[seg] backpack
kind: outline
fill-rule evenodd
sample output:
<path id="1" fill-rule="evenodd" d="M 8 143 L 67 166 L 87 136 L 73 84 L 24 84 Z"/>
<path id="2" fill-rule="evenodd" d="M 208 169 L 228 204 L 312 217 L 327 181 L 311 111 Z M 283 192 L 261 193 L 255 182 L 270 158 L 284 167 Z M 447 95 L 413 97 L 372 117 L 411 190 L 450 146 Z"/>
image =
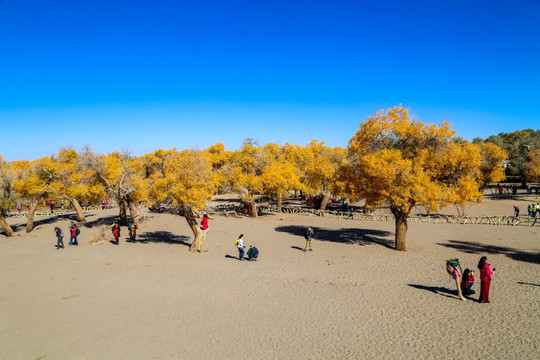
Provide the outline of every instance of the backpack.
<path id="1" fill-rule="evenodd" d="M 462 273 L 462 269 L 458 259 L 457 258 L 453 258 L 446 261 L 446 267 L 447 271 L 449 274 L 453 274 L 454 272 L 454 267 L 458 267 L 458 268 L 461 274 Z"/>
<path id="2" fill-rule="evenodd" d="M 75 234 L 77 237 L 80 233 L 80 230 L 77 226 L 77 229 L 75 230 Z"/>
<path id="3" fill-rule="evenodd" d="M 235 244 L 235 246 L 239 246 L 238 245 L 240 239 L 236 239 Z"/>

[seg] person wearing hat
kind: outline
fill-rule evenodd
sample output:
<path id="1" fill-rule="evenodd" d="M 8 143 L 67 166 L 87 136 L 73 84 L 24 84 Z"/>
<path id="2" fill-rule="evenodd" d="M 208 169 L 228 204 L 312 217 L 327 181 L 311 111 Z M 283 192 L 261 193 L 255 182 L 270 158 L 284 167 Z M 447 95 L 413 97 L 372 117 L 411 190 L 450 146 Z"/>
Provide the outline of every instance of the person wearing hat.
<path id="1" fill-rule="evenodd" d="M 252 261 L 256 261 L 258 258 L 259 251 L 258 250 L 252 243 L 247 251 L 248 260 Z"/>

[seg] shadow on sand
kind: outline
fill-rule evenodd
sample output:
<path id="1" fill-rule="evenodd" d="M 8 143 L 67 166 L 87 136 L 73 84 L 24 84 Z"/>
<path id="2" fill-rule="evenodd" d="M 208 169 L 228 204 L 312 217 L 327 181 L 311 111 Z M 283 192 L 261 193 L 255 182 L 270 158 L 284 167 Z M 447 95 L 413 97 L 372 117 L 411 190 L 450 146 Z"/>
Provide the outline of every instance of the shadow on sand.
<path id="1" fill-rule="evenodd" d="M 316 227 L 312 227 L 315 233 L 314 240 L 323 241 L 362 245 L 371 245 L 376 244 L 393 249 L 394 240 L 386 238 L 393 234 L 388 231 L 352 228 L 344 228 L 337 230 L 332 230 Z M 285 232 L 290 234 L 299 236 L 303 238 L 306 228 L 305 226 L 298 226 L 293 225 L 289 226 L 280 226 L 275 228 L 275 231 L 280 232 Z"/>
<path id="2" fill-rule="evenodd" d="M 178 245 L 178 244 L 187 246 L 191 246 L 190 239 L 188 236 L 180 235 L 176 235 L 170 232 L 166 231 L 157 231 L 151 232 L 144 233 L 137 237 L 133 243 L 141 243 L 145 244 L 150 243 L 164 243 L 174 245 Z"/>
<path id="3" fill-rule="evenodd" d="M 454 249 L 469 254 L 500 254 L 505 255 L 515 260 L 529 263 L 540 264 L 540 253 L 530 253 L 521 251 L 507 247 L 503 247 L 491 245 L 482 244 L 475 242 L 470 242 L 454 240 L 450 240 L 445 243 L 437 243 L 438 245 Z"/>
<path id="4" fill-rule="evenodd" d="M 443 296 L 456 299 L 459 299 L 458 296 L 457 290 L 452 290 L 442 287 L 432 286 L 428 286 L 416 284 L 407 284 L 407 285 L 416 289 L 425 290 Z M 468 299 L 472 299 L 473 298 L 467 297 Z"/>

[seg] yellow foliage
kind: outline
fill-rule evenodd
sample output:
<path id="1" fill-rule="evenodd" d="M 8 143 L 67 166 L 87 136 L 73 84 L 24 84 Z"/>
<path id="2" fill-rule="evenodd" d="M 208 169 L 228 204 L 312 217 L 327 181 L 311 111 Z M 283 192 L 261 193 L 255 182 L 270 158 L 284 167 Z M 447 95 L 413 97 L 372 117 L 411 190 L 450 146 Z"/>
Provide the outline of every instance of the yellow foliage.
<path id="1" fill-rule="evenodd" d="M 529 181 L 536 182 L 540 182 L 540 150 L 536 150 L 532 152 L 528 153 L 529 161 L 526 166 L 526 179 Z"/>
<path id="2" fill-rule="evenodd" d="M 450 141 L 455 132 L 451 130 L 448 123 L 444 122 L 437 126 L 432 124 L 426 125 L 409 117 L 409 110 L 399 106 L 385 111 L 381 110 L 361 124 L 359 129 L 350 141 L 348 148 L 349 160 L 341 169 L 338 185 L 355 200 L 365 198 L 368 206 L 372 208 L 388 205 L 407 215 L 413 206 L 420 205 L 434 211 L 451 203 L 462 204 L 478 201 L 481 196 L 480 189 L 481 165 L 485 162 L 481 149 L 476 145 L 466 142 L 459 143 Z"/>
<path id="3" fill-rule="evenodd" d="M 213 194 L 216 188 L 215 178 L 212 172 L 212 165 L 208 157 L 202 151 L 186 150 L 179 152 L 175 149 L 170 151 L 169 155 L 164 159 L 163 166 L 163 172 L 156 172 L 148 178 L 150 185 L 148 193 L 151 200 L 158 202 L 169 201 L 173 207 L 177 208 L 186 205 L 197 208 L 206 208 L 206 202 Z"/>

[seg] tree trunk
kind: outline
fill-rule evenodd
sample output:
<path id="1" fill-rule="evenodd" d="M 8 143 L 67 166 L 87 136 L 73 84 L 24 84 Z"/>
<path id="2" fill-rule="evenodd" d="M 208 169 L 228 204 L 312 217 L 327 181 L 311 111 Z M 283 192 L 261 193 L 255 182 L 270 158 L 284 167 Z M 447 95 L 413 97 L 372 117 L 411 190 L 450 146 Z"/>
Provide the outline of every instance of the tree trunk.
<path id="1" fill-rule="evenodd" d="M 277 212 L 280 213 L 282 212 L 282 207 L 283 201 L 282 196 L 281 194 L 277 194 Z"/>
<path id="2" fill-rule="evenodd" d="M 28 215 L 27 225 L 26 229 L 26 233 L 30 233 L 33 230 L 34 226 L 34 217 L 37 206 L 41 198 L 37 199 L 32 200 Z"/>
<path id="3" fill-rule="evenodd" d="M 250 213 L 251 217 L 256 218 L 258 217 L 258 214 L 257 205 L 252 197 L 248 202 L 249 208 Z"/>
<path id="4" fill-rule="evenodd" d="M 320 206 L 320 210 L 325 210 L 329 200 L 329 193 L 325 192 L 323 192 Z"/>
<path id="5" fill-rule="evenodd" d="M 409 212 L 403 212 L 403 210 L 396 206 L 391 206 L 391 211 L 395 218 L 395 249 L 399 251 L 406 251 L 406 238 L 408 226 L 407 221 L 408 216 Z"/>
<path id="6" fill-rule="evenodd" d="M 6 234 L 7 237 L 10 237 L 14 235 L 14 233 L 12 229 L 8 223 L 5 220 L 2 214 L 0 214 L 0 225 Z"/>
<path id="7" fill-rule="evenodd" d="M 184 207 L 184 216 L 194 235 L 194 239 L 189 249 L 190 252 L 202 252 L 202 247 L 208 230 L 203 231 L 200 227 L 192 208 L 186 205 Z"/>
<path id="8" fill-rule="evenodd" d="M 130 214 L 131 214 L 132 222 L 138 229 L 139 227 L 139 222 L 137 213 L 137 209 L 135 203 L 130 199 L 128 199 L 128 203 Z"/>
<path id="9" fill-rule="evenodd" d="M 119 201 L 119 225 L 123 226 L 127 226 L 128 225 L 127 218 L 127 208 L 126 203 L 124 200 L 120 200 L 122 201 Z"/>
<path id="10" fill-rule="evenodd" d="M 69 202 L 70 202 L 77 214 L 78 221 L 80 222 L 84 222 L 86 221 L 83 210 L 77 199 L 70 197 L 66 197 Z"/>

